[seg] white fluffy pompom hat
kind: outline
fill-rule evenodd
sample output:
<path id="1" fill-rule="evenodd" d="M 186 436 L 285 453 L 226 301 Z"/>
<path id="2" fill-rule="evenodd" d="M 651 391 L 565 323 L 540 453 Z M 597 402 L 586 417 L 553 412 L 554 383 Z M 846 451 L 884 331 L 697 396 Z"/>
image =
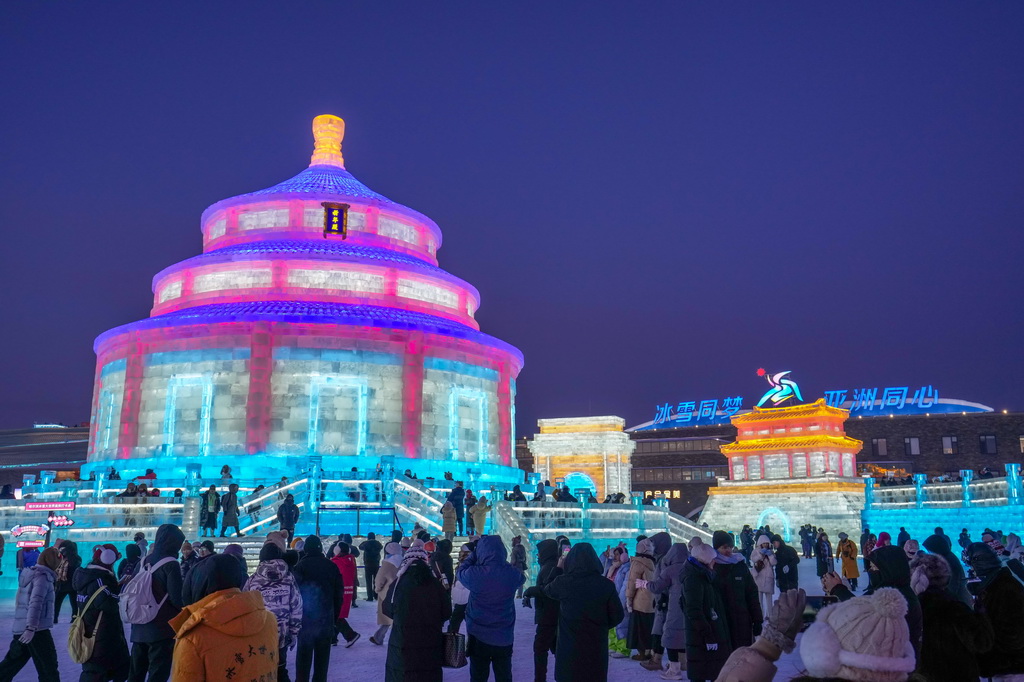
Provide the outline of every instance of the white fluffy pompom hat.
<path id="1" fill-rule="evenodd" d="M 863 682 L 900 682 L 906 680 L 917 665 L 906 622 L 907 604 L 903 596 L 895 589 L 882 588 L 870 596 L 856 598 L 826 607 L 819 612 L 814 623 L 802 636 L 800 644 L 800 655 L 810 675 L 816 677 L 830 677 Z"/>

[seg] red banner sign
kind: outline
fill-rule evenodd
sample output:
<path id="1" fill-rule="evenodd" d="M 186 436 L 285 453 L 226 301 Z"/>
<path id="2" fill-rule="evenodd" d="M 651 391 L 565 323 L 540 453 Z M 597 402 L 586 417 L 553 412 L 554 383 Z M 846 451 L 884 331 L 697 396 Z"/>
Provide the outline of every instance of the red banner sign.
<path id="1" fill-rule="evenodd" d="M 37 535 L 45 535 L 49 530 L 49 526 L 45 525 L 18 525 L 12 528 L 11 532 L 12 536 L 17 537 L 24 535 L 36 534 Z"/>
<path id="2" fill-rule="evenodd" d="M 72 501 L 38 501 L 34 502 L 25 502 L 25 511 L 74 511 L 76 507 L 76 502 Z"/>

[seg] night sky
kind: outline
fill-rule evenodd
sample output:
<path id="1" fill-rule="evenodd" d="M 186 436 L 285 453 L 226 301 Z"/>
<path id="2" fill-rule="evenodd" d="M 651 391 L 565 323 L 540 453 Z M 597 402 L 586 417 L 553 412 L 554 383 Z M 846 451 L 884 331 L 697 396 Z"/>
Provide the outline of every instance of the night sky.
<path id="1" fill-rule="evenodd" d="M 767 388 L 756 369 L 791 370 L 808 398 L 832 388 L 932 384 L 946 397 L 978 401 L 1000 409 L 1023 409 L 1024 288 L 1024 2 L 745 3 L 648 2 L 466 3 L 7 3 L 0 7 L 0 200 L 2 306 L 0 428 L 88 420 L 97 333 L 149 315 L 153 274 L 201 251 L 200 213 L 218 199 L 273 185 L 308 165 L 312 116 L 331 112 L 347 119 L 346 167 L 371 188 L 434 218 L 445 232 L 440 265 L 480 288 L 482 329 L 521 348 L 527 361 L 519 382 L 518 432 L 534 433 L 536 418 L 616 413 L 632 425 L 653 418 L 656 403 L 743 395 L 745 408 Z"/>

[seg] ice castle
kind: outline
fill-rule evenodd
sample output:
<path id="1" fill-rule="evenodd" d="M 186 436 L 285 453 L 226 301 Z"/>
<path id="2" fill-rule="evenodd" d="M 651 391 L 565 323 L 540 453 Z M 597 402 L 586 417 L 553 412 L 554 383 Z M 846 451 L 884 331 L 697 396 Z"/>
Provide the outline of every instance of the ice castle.
<path id="1" fill-rule="evenodd" d="M 329 114 L 313 120 L 314 151 L 308 168 L 277 185 L 217 202 L 202 213 L 203 254 L 165 268 L 153 278 L 154 304 L 149 318 L 112 329 L 98 336 L 94 346 L 97 357 L 88 458 L 81 475 L 102 478 L 112 465 L 125 480 L 153 469 L 159 480 L 210 479 L 228 464 L 236 482 L 273 481 L 308 470 L 312 461 L 324 471 L 374 471 L 379 466 L 440 479 L 444 474 L 507 486 L 523 480 L 514 458 L 514 384 L 524 362 L 518 349 L 480 331 L 474 316 L 481 299 L 475 287 L 437 266 L 442 234 L 435 221 L 368 188 L 346 170 L 342 153 L 345 121 Z"/>

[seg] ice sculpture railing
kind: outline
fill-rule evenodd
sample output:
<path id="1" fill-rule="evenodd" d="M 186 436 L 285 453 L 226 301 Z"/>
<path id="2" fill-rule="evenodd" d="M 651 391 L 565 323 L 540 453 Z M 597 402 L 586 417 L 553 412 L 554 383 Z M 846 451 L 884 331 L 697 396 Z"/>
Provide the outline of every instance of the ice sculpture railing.
<path id="1" fill-rule="evenodd" d="M 914 485 L 894 486 L 877 486 L 872 478 L 865 478 L 865 510 L 947 509 L 973 507 L 994 507 L 1019 504 L 1022 496 L 1020 465 L 1015 463 L 1004 464 L 1007 476 L 974 480 L 972 470 L 960 471 L 961 481 L 954 483 L 939 483 L 927 484 L 925 474 L 914 474 Z"/>
<path id="2" fill-rule="evenodd" d="M 440 510 L 446 500 L 437 496 L 423 486 L 420 482 L 402 475 L 396 475 L 394 481 L 394 506 L 398 512 L 412 519 L 430 532 L 436 534 L 441 534 L 442 530 Z"/>
<path id="3" fill-rule="evenodd" d="M 286 483 L 280 482 L 261 491 L 239 499 L 240 520 L 244 525 L 239 531 L 246 534 L 270 532 L 278 527 L 277 510 L 284 501 L 287 495 L 291 494 L 301 513 L 309 509 L 308 499 L 309 495 L 308 478 L 302 478 Z M 249 523 L 244 522 L 247 517 Z"/>
<path id="4" fill-rule="evenodd" d="M 500 501 L 495 503 L 491 514 L 492 533 L 499 535 L 510 552 L 513 538 L 519 536 L 526 551 L 528 560 L 528 572 L 527 585 L 532 584 L 536 582 L 538 566 L 536 560 L 536 552 L 535 539 L 533 535 L 523 522 L 522 518 L 511 502 Z"/>

